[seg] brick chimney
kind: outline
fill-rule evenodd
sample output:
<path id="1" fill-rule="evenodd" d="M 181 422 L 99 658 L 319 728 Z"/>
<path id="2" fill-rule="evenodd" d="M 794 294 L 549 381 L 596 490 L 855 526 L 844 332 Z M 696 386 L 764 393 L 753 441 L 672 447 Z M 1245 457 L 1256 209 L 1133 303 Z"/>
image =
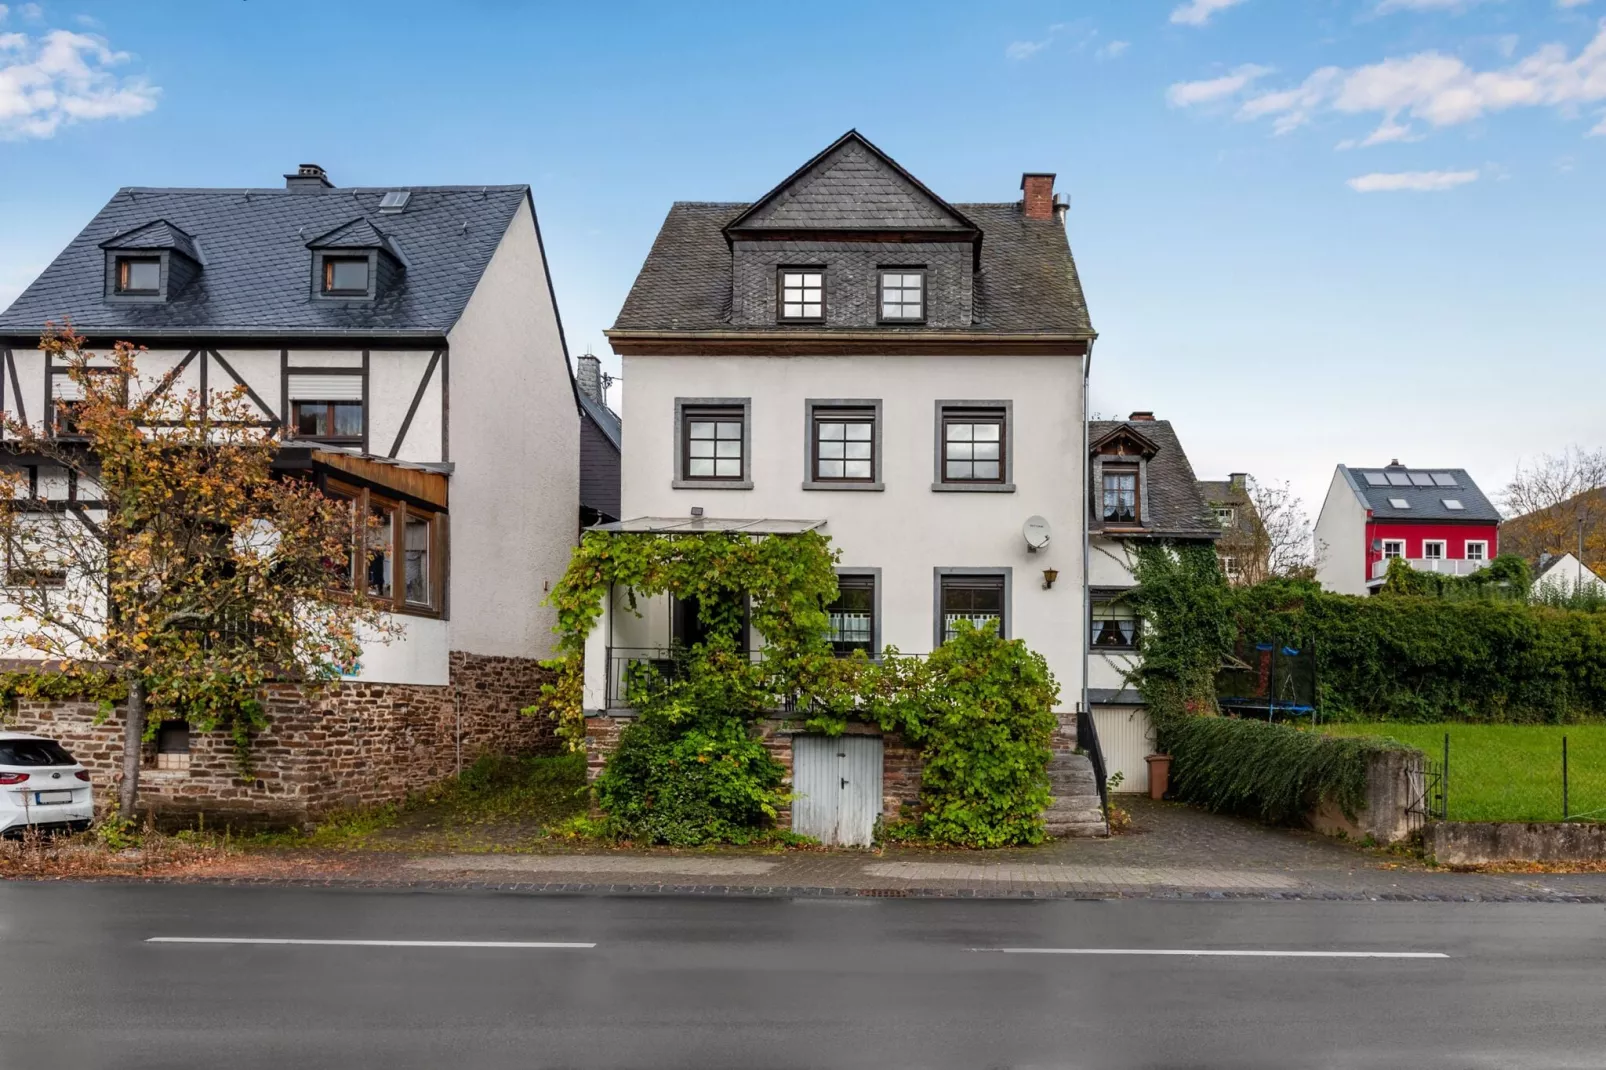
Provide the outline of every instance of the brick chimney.
<path id="1" fill-rule="evenodd" d="M 1023 215 L 1028 219 L 1047 221 L 1055 217 L 1054 181 L 1056 176 L 1052 173 L 1028 173 L 1023 174 L 1021 185 L 1023 192 Z"/>
<path id="2" fill-rule="evenodd" d="M 286 189 L 298 192 L 320 192 L 325 189 L 334 188 L 334 184 L 329 179 L 323 167 L 314 163 L 303 163 L 298 166 L 296 172 L 285 175 Z"/>
<path id="3" fill-rule="evenodd" d="M 577 358 L 576 365 L 576 382 L 579 391 L 600 404 L 605 404 L 599 358 L 588 351 Z"/>
<path id="4" fill-rule="evenodd" d="M 1153 422 L 1155 418 L 1153 411 L 1140 411 L 1133 411 L 1128 418 L 1128 422 Z"/>

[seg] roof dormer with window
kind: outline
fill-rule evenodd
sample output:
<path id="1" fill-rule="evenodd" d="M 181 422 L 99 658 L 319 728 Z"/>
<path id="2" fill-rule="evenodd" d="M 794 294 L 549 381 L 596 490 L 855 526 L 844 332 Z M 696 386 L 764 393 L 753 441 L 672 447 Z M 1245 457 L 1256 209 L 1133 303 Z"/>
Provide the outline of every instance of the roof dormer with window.
<path id="1" fill-rule="evenodd" d="M 194 236 L 165 220 L 158 219 L 121 233 L 101 243 L 105 256 L 105 297 L 113 302 L 165 303 L 178 297 L 201 272 L 203 261 Z"/>
<path id="2" fill-rule="evenodd" d="M 1125 422 L 1100 435 L 1090 446 L 1095 525 L 1105 530 L 1141 530 L 1149 526 L 1147 464 L 1158 452 L 1158 444 Z"/>
<path id="3" fill-rule="evenodd" d="M 307 246 L 311 253 L 311 276 L 312 294 L 316 299 L 343 301 L 372 301 L 398 288 L 403 280 L 406 264 L 400 249 L 393 240 L 368 219 L 358 217 L 308 242 Z"/>

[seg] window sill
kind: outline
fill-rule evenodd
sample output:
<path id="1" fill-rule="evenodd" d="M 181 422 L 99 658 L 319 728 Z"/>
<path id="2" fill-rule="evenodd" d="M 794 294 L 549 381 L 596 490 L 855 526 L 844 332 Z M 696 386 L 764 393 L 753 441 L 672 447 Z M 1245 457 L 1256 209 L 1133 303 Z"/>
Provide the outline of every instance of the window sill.
<path id="1" fill-rule="evenodd" d="M 1137 647 L 1121 646 L 1095 646 L 1089 646 L 1089 653 L 1094 654 L 1135 655 L 1139 652 Z"/>
<path id="2" fill-rule="evenodd" d="M 705 490 L 751 490 L 755 486 L 751 480 L 696 480 L 674 479 L 672 483 L 672 489 Z"/>
<path id="3" fill-rule="evenodd" d="M 882 482 L 828 481 L 806 481 L 801 484 L 801 489 L 808 491 L 884 491 L 886 485 Z"/>
<path id="4" fill-rule="evenodd" d="M 989 483 L 977 483 L 971 484 L 956 482 L 949 483 L 941 482 L 935 482 L 930 486 L 933 492 L 984 493 L 1014 493 L 1017 487 L 1012 483 L 993 484 Z"/>

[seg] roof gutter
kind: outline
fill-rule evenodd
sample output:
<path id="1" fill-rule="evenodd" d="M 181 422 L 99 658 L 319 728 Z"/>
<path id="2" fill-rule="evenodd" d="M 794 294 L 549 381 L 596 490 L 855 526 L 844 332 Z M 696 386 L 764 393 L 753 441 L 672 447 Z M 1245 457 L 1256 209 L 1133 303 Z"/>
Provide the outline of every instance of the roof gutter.
<path id="1" fill-rule="evenodd" d="M 602 332 L 612 341 L 744 341 L 787 339 L 797 341 L 839 342 L 844 341 L 869 341 L 886 342 L 890 339 L 914 339 L 937 342 L 1002 341 L 1059 342 L 1091 343 L 1098 335 L 1094 330 L 1050 333 L 963 332 L 957 331 L 921 331 L 917 332 L 831 330 L 827 331 L 671 331 L 611 328 Z"/>

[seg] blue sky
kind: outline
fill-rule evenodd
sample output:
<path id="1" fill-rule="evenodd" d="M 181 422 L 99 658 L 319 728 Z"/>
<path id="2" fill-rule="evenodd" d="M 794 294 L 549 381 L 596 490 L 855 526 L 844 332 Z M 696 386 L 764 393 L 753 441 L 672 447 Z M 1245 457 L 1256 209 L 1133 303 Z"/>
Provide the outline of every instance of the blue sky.
<path id="1" fill-rule="evenodd" d="M 1201 477 L 1241 470 L 1294 485 L 1314 516 L 1335 462 L 1466 466 L 1493 493 L 1523 456 L 1606 440 L 1606 0 L 1110 0 L 1099 2 L 534 5 L 498 0 L 410 2 L 6 3 L 0 27 L 0 305 L 9 302 L 120 185 L 275 186 L 296 162 L 318 161 L 338 184 L 531 183 L 572 350 L 609 354 L 601 332 L 612 320 L 671 200 L 751 200 L 849 127 L 858 128 L 950 201 L 1015 200 L 1022 170 L 1053 170 L 1072 205 L 1069 227 L 1096 328 L 1094 408 L 1109 416 L 1144 407 L 1175 421 Z"/>

